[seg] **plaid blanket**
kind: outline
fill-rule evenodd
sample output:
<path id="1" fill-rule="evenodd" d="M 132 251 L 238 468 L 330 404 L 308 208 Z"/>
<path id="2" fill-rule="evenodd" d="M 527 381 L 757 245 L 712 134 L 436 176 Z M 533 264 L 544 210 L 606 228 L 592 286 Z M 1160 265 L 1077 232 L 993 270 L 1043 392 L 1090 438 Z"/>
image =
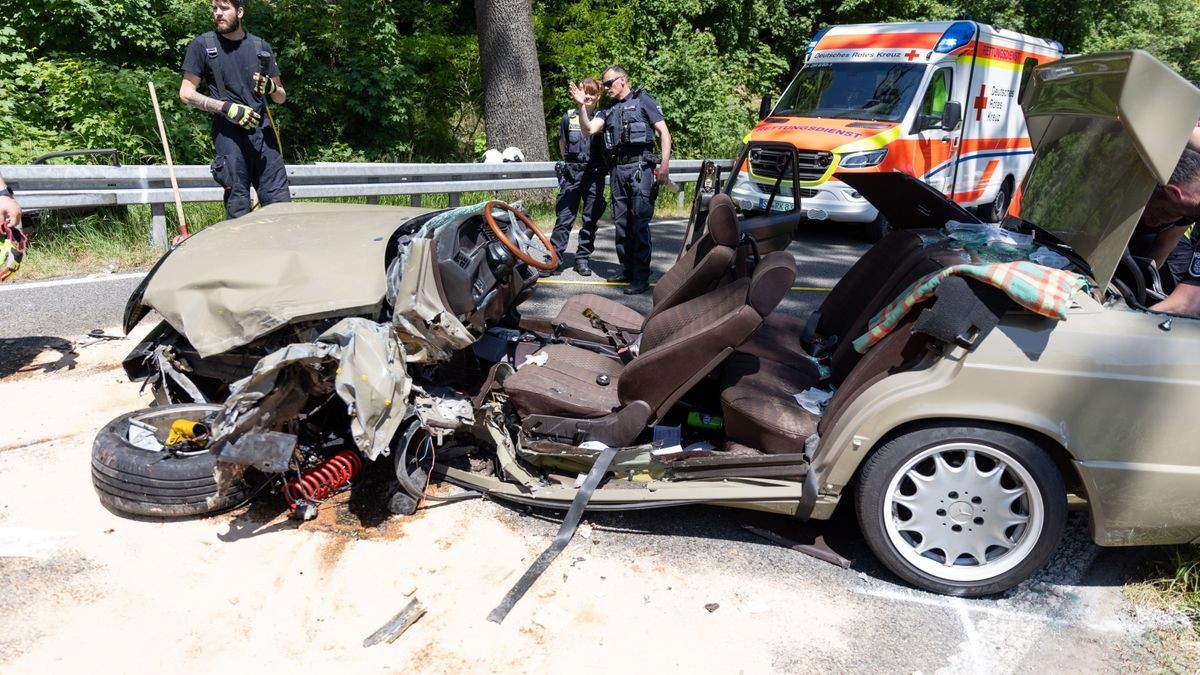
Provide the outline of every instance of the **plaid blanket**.
<path id="1" fill-rule="evenodd" d="M 932 296 L 941 281 L 954 274 L 979 280 L 1001 289 L 1018 304 L 1037 314 L 1060 320 L 1065 320 L 1068 302 L 1074 294 L 1088 285 L 1086 278 L 1074 273 L 1042 266 L 1028 260 L 1007 263 L 954 265 L 923 277 L 914 283 L 872 318 L 868 332 L 854 340 L 853 345 L 857 352 L 864 353 L 891 332 L 912 307 Z"/>

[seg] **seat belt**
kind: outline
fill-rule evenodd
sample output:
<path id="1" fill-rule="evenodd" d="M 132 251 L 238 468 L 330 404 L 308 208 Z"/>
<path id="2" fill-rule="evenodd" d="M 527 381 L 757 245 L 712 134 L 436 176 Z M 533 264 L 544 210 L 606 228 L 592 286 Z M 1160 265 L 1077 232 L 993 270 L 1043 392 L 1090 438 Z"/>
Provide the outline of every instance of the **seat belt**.
<path id="1" fill-rule="evenodd" d="M 520 599 L 546 570 L 550 564 L 566 547 L 572 538 L 588 503 L 616 454 L 618 448 L 608 447 L 599 454 L 574 498 L 554 540 L 535 561 L 495 608 L 488 614 L 487 619 L 495 623 L 501 623 Z"/>
<path id="2" fill-rule="evenodd" d="M 602 331 L 612 344 L 623 364 L 629 364 L 633 359 L 633 354 L 630 348 L 630 343 L 624 336 L 624 331 L 628 330 L 633 333 L 640 333 L 640 330 L 623 328 L 612 326 L 605 321 L 588 306 L 581 312 L 584 317 L 588 319 L 593 327 Z"/>
<path id="3" fill-rule="evenodd" d="M 799 338 L 800 343 L 802 348 L 812 356 L 815 343 L 817 326 L 820 322 L 822 317 L 822 313 L 819 308 L 812 311 Z"/>

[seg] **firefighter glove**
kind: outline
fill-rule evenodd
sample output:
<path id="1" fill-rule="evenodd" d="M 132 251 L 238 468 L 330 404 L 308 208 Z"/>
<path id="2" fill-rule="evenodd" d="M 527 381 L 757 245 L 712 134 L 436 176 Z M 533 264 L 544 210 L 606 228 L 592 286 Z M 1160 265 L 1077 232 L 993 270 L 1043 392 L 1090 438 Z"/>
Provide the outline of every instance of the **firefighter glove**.
<path id="1" fill-rule="evenodd" d="M 261 120 L 261 116 L 258 112 L 246 105 L 230 102 L 226 102 L 222 108 L 222 112 L 226 118 L 247 130 L 251 130 L 258 126 Z"/>
<path id="2" fill-rule="evenodd" d="M 260 96 L 269 95 L 276 91 L 279 88 L 271 77 L 261 72 L 257 72 L 253 74 L 254 89 L 255 93 Z"/>

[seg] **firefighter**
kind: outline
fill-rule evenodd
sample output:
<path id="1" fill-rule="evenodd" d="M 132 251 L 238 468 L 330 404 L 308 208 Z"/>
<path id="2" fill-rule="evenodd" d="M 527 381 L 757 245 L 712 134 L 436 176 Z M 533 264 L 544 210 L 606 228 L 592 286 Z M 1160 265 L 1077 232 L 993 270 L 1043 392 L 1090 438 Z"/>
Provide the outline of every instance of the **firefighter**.
<path id="1" fill-rule="evenodd" d="M 628 295 L 644 293 L 649 287 L 652 242 L 649 228 L 660 183 L 669 182 L 669 161 L 671 150 L 671 136 L 658 102 L 641 88 L 631 89 L 625 68 L 615 64 L 604 71 L 603 84 L 611 102 L 592 117 L 587 110 L 585 92 L 572 82 L 569 89 L 577 104 L 581 130 L 588 136 L 602 133 L 611 168 L 609 177 L 613 217 L 616 229 L 616 246 L 618 259 L 623 268 L 621 273 L 610 281 L 627 282 L 631 284 L 623 292 Z M 654 154 L 656 131 L 659 138 L 661 157 Z"/>
<path id="2" fill-rule="evenodd" d="M 557 220 L 550 241 L 562 261 L 573 223 L 582 201 L 582 221 L 574 261 L 574 271 L 583 276 L 591 276 L 589 260 L 593 251 L 598 222 L 605 210 L 604 190 L 607 167 L 605 162 L 603 140 L 600 135 L 588 136 L 581 131 L 578 110 L 569 110 L 561 119 L 558 132 L 558 147 L 562 160 L 556 166 L 560 190 L 556 205 Z M 581 81 L 579 87 L 584 92 L 585 106 L 590 110 L 599 98 L 601 85 L 595 78 L 587 77 Z M 547 276 L 555 272 L 542 272 Z"/>
<path id="3" fill-rule="evenodd" d="M 224 200 L 227 217 L 234 218 L 250 212 L 250 187 L 254 186 L 261 204 L 290 201 L 289 185 L 276 134 L 267 111 L 267 98 L 279 105 L 286 101 L 286 93 L 280 81 L 280 72 L 269 43 L 243 30 L 244 0 L 211 0 L 211 10 L 215 29 L 194 39 L 188 47 L 182 67 L 183 75 L 179 95 L 186 104 L 213 115 L 212 128 L 215 149 L 212 171 L 214 178 L 225 190 Z M 208 84 L 208 96 L 196 90 L 202 77 Z"/>

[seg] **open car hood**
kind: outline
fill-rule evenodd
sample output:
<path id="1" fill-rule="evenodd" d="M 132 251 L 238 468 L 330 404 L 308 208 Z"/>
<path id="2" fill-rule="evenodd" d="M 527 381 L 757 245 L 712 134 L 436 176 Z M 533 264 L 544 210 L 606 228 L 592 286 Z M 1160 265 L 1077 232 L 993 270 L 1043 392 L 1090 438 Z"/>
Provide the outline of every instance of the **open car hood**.
<path id="1" fill-rule="evenodd" d="M 974 223 L 981 222 L 979 218 L 928 184 L 914 177 L 900 172 L 875 173 L 839 172 L 834 176 L 856 190 L 882 213 L 895 228 L 940 228 L 951 220 Z"/>
<path id="2" fill-rule="evenodd" d="M 1099 286 L 1109 283 L 1155 185 L 1167 182 L 1200 115 L 1200 91 L 1173 71 L 1144 51 L 1126 51 L 1065 59 L 1035 68 L 1021 100 L 1036 155 L 1024 184 L 1020 210 L 1022 220 L 1045 231 L 1071 247 L 1088 262 Z"/>
<path id="3" fill-rule="evenodd" d="M 432 210 L 406 207 L 312 203 L 277 203 L 257 210 L 247 216 L 219 223 L 198 232 L 164 257 L 139 288 L 139 304 L 158 311 L 170 325 L 189 340 L 203 358 L 245 344 L 293 320 L 371 312 L 379 307 L 386 294 L 385 252 L 391 236 L 401 224 Z"/>

